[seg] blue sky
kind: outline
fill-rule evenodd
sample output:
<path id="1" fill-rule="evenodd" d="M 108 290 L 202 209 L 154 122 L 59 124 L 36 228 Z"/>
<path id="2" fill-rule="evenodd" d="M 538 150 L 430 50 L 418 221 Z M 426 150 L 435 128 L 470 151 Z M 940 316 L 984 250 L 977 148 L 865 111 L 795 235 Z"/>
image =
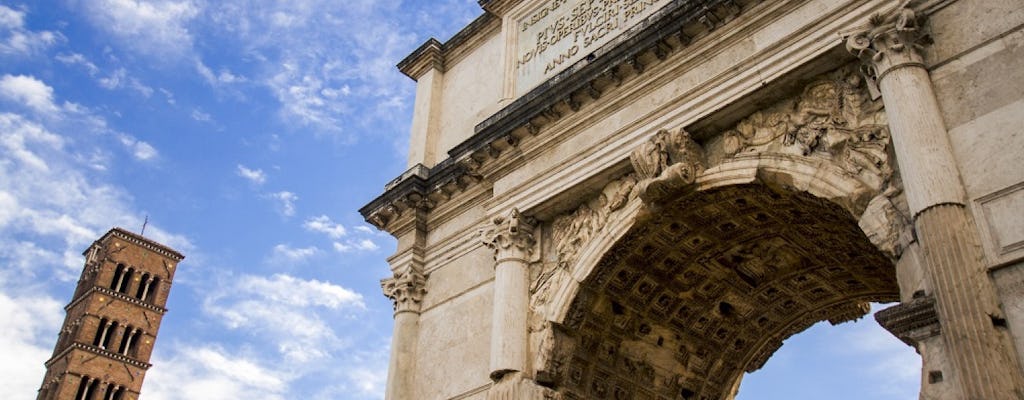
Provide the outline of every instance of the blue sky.
<path id="1" fill-rule="evenodd" d="M 476 0 L 292 0 L 288 1 L 200 0 L 0 0 L 0 316 L 0 388 L 9 399 L 33 399 L 79 272 L 84 248 L 113 225 L 138 231 L 148 214 L 146 235 L 175 248 L 188 256 L 179 269 L 143 393 L 145 399 L 382 399 L 391 329 L 391 304 L 380 294 L 379 279 L 389 274 L 385 259 L 395 248 L 391 238 L 364 223 L 356 210 L 382 191 L 383 184 L 403 171 L 414 84 L 392 66 L 430 36 L 445 39 L 481 13 Z M 851 398 L 916 399 L 919 362 L 915 353 L 867 321 L 834 328 L 816 327 L 791 339 L 763 370 L 745 380 L 740 398 L 836 398 L 836 381 L 851 385 Z"/>

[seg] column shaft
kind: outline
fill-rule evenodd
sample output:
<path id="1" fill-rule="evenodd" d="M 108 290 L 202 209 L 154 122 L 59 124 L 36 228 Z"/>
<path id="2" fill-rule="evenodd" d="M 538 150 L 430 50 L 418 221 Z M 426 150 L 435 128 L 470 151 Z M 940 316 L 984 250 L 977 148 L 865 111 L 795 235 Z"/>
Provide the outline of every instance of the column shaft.
<path id="1" fill-rule="evenodd" d="M 1020 370 L 991 319 L 998 311 L 995 288 L 986 271 L 986 263 L 980 248 L 980 238 L 965 204 L 966 196 L 957 165 L 930 78 L 919 51 L 924 42 L 923 20 L 912 9 L 901 7 L 884 16 L 874 16 L 864 30 L 853 35 L 846 47 L 862 58 L 876 77 L 885 105 L 900 172 L 923 258 L 922 266 L 935 299 L 942 337 L 953 366 L 952 375 L 959 385 L 965 398 L 970 400 L 1022 398 Z"/>
<path id="2" fill-rule="evenodd" d="M 391 400 L 412 399 L 416 398 L 412 392 L 412 380 L 415 369 L 415 355 L 416 341 L 418 337 L 418 313 L 408 312 L 399 312 L 394 317 L 394 327 L 391 346 L 391 351 L 388 375 L 388 382 L 385 399 Z"/>
<path id="3" fill-rule="evenodd" d="M 527 330 L 529 287 L 529 273 L 528 266 L 523 260 L 510 259 L 499 262 L 495 269 L 494 302 L 492 318 L 492 336 L 490 366 L 492 379 L 496 379 L 509 372 L 524 371 L 527 365 L 528 341 Z"/>

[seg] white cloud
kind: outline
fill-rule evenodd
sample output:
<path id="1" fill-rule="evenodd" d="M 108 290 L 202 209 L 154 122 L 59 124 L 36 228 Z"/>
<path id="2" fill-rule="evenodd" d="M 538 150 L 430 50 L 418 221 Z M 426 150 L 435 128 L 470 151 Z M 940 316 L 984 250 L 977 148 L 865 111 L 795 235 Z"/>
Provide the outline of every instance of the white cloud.
<path id="1" fill-rule="evenodd" d="M 127 70 L 124 68 L 117 68 L 110 76 L 98 79 L 98 84 L 105 89 L 112 90 L 124 88 L 130 88 L 143 96 L 148 98 L 152 95 L 154 90 L 150 87 L 144 84 L 136 78 L 129 75 Z"/>
<path id="2" fill-rule="evenodd" d="M 83 55 L 78 53 L 64 54 L 63 53 L 55 56 L 56 60 L 67 65 L 79 65 L 83 67 L 90 76 L 94 76 L 100 72 L 98 67 Z"/>
<path id="3" fill-rule="evenodd" d="M 269 262 L 274 264 L 293 265 L 299 264 L 307 261 L 319 253 L 319 249 L 314 246 L 302 248 L 295 248 L 285 244 L 279 244 L 274 246 Z"/>
<path id="4" fill-rule="evenodd" d="M 217 347 L 181 345 L 175 347 L 174 355 L 166 360 L 159 350 L 154 356 L 154 367 L 148 372 L 142 392 L 146 394 L 146 399 L 169 400 L 177 400 L 204 399 L 208 400 L 259 399 L 284 399 L 287 385 L 292 378 L 290 374 L 277 370 L 258 361 Z"/>
<path id="5" fill-rule="evenodd" d="M 60 33 L 49 31 L 31 31 L 25 27 L 25 11 L 17 10 L 4 5 L 0 5 L 0 55 L 28 55 L 43 50 L 60 41 L 63 37 Z"/>
<path id="6" fill-rule="evenodd" d="M 237 166 L 237 175 L 257 185 L 263 185 L 266 181 L 266 176 L 264 172 L 260 169 L 249 169 L 243 165 L 239 164 Z M 294 209 L 293 205 L 291 209 Z"/>
<path id="7" fill-rule="evenodd" d="M 295 215 L 295 202 L 300 198 L 295 194 L 288 191 L 282 191 L 273 193 L 266 195 L 270 198 L 279 201 L 279 210 L 282 215 L 289 217 Z"/>
<path id="8" fill-rule="evenodd" d="M 19 75 L 14 76 L 5 74 L 0 80 L 0 95 L 11 101 L 22 103 L 38 113 L 51 115 L 58 112 L 59 108 L 54 102 L 53 89 L 41 81 L 31 76 Z"/>
<path id="9" fill-rule="evenodd" d="M 140 53 L 156 56 L 183 56 L 192 50 L 193 38 L 188 25 L 200 12 L 200 7 L 191 0 L 176 1 L 168 0 L 96 0 L 81 3 L 87 7 L 90 19 L 96 27 L 109 33 L 124 45 Z"/>
<path id="10" fill-rule="evenodd" d="M 148 161 L 156 159 L 158 156 L 158 152 L 152 145 L 125 134 L 120 134 L 120 140 L 121 142 L 137 160 L 144 161 Z"/>
<path id="11" fill-rule="evenodd" d="M 271 277 L 243 276 L 228 285 L 229 290 L 216 291 L 204 301 L 204 310 L 230 329 L 243 330 L 259 335 L 259 339 L 270 343 L 283 358 L 293 363 L 304 364 L 330 356 L 332 351 L 346 344 L 327 322 L 329 316 L 336 318 L 340 312 L 360 311 L 365 309 L 361 295 L 341 286 L 316 280 L 308 280 L 280 274 Z"/>
<path id="12" fill-rule="evenodd" d="M 309 219 L 304 222 L 303 227 L 310 231 L 326 234 L 330 239 L 339 239 L 347 234 L 346 229 L 340 224 L 333 222 L 327 215 L 321 215 Z"/>
<path id="13" fill-rule="evenodd" d="M 0 336 L 5 339 L 0 341 L 0 359 L 6 360 L 0 366 L 0 375 L 4 376 L 4 390 L 6 398 L 17 400 L 33 398 L 42 380 L 45 369 L 43 363 L 52 353 L 54 337 L 59 331 L 64 313 L 61 304 L 54 298 L 36 295 L 19 297 L 0 292 L 0 315 L 4 316 L 4 321 L 0 326 Z"/>
<path id="14" fill-rule="evenodd" d="M 359 225 L 355 227 L 355 230 L 361 233 L 365 234 L 372 235 L 377 233 L 377 231 L 370 227 L 365 225 Z"/>
<path id="15" fill-rule="evenodd" d="M 326 282 L 315 280 L 305 280 L 282 274 L 276 274 L 269 278 L 257 276 L 249 276 L 239 280 L 239 288 L 246 292 L 259 293 L 269 300 L 291 306 L 301 307 L 320 306 L 332 309 L 338 309 L 344 306 L 364 307 L 361 295 L 343 287 Z"/>
<path id="16" fill-rule="evenodd" d="M 191 114 L 191 116 L 194 120 L 202 122 L 208 122 L 212 120 L 212 116 L 208 113 L 203 112 L 198 109 L 194 109 Z"/>
<path id="17" fill-rule="evenodd" d="M 222 68 L 218 73 L 214 73 L 214 71 L 199 60 L 195 60 L 195 65 L 196 71 L 212 86 L 218 86 L 224 84 L 242 83 L 247 81 L 247 79 L 241 76 L 236 75 L 226 68 Z"/>
<path id="18" fill-rule="evenodd" d="M 356 251 L 373 251 L 379 249 L 379 247 L 376 243 L 369 239 L 361 239 L 359 240 L 350 240 L 343 243 L 341 242 L 334 242 L 333 246 L 335 250 L 342 253 L 346 253 Z"/>

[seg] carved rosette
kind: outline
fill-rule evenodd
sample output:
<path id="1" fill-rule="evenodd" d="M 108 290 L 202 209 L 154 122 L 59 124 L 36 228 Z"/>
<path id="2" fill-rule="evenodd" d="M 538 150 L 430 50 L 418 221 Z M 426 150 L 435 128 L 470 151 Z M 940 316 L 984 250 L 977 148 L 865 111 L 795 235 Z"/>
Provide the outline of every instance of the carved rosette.
<path id="1" fill-rule="evenodd" d="M 525 263 L 529 263 L 537 243 L 534 234 L 536 222 L 533 218 L 523 216 L 518 209 L 513 208 L 509 215 L 496 217 L 493 221 L 493 226 L 480 232 L 483 244 L 495 251 L 496 264 L 506 260 L 518 260 Z"/>
<path id="2" fill-rule="evenodd" d="M 394 272 L 394 277 L 381 280 L 381 284 L 384 295 L 393 301 L 394 309 L 396 314 L 403 312 L 411 312 L 418 313 L 423 297 L 426 293 L 425 282 L 426 284 L 426 276 L 416 268 L 409 266 Z"/>
<path id="3" fill-rule="evenodd" d="M 847 50 L 857 56 L 865 63 L 865 74 L 878 83 L 890 71 L 894 68 L 911 65 L 924 67 L 920 51 L 931 39 L 923 27 L 924 18 L 907 6 L 909 1 L 905 0 L 894 10 L 885 14 L 876 14 L 871 17 L 867 25 L 849 36 L 846 42 Z"/>
<path id="4" fill-rule="evenodd" d="M 660 130 L 647 141 L 630 154 L 630 161 L 640 180 L 639 187 L 639 194 L 642 199 L 649 202 L 657 199 L 676 189 L 689 185 L 695 182 L 698 175 L 706 169 L 706 159 L 703 148 L 693 140 L 685 130 L 680 130 L 673 132 L 666 130 Z"/>

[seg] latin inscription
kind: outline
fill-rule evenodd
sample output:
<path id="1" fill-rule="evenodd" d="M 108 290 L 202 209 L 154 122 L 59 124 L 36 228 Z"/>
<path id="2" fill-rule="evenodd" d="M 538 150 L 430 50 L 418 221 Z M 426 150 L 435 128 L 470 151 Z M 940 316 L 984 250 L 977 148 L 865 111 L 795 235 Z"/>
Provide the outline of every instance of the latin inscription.
<path id="1" fill-rule="evenodd" d="M 518 21 L 518 39 L 515 63 L 517 76 L 516 83 L 517 93 L 521 94 L 576 62 L 667 4 L 670 0 L 548 0 Z"/>

